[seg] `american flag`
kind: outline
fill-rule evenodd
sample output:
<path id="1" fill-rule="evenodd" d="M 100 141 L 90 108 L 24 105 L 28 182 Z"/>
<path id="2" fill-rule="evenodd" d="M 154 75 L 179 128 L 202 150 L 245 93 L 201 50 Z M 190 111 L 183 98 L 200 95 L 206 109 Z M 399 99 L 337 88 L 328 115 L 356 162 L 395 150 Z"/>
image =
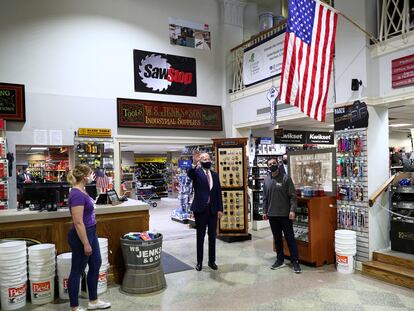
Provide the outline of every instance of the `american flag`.
<path id="1" fill-rule="evenodd" d="M 284 53 L 280 91 L 280 101 L 289 104 L 294 105 L 307 115 L 316 120 L 324 122 L 326 115 L 326 107 L 333 61 L 334 44 L 335 40 L 338 14 L 318 1 L 312 0 L 289 0 L 289 6 L 287 28 L 284 46 Z"/>
<path id="2" fill-rule="evenodd" d="M 96 187 L 102 192 L 100 193 L 105 193 L 109 188 L 109 183 L 110 185 L 109 179 L 106 175 L 104 171 L 105 170 L 97 170 L 96 175 Z"/>

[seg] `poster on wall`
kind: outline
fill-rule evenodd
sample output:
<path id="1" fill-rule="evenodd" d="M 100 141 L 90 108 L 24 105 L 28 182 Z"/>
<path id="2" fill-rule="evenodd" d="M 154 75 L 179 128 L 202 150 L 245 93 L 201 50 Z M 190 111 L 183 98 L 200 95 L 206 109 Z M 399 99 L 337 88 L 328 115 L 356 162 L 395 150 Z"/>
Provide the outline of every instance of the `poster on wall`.
<path id="1" fill-rule="evenodd" d="M 18 84 L 0 83 L 0 119 L 12 121 L 25 121 L 25 89 L 24 85 Z"/>
<path id="2" fill-rule="evenodd" d="M 265 41 L 260 42 L 260 44 L 250 47 L 244 50 L 243 65 L 243 80 L 246 87 L 275 77 L 281 74 L 282 68 L 285 35 L 284 32 L 270 37 Z"/>
<path id="3" fill-rule="evenodd" d="M 365 102 L 355 101 L 353 105 L 334 108 L 334 130 L 337 131 L 346 129 L 363 128 L 367 128 L 369 120 L 369 115 L 367 106 Z"/>
<path id="4" fill-rule="evenodd" d="M 117 98 L 118 127 L 147 128 L 176 129 L 203 130 L 222 131 L 222 113 L 221 106 L 177 103 L 145 100 L 140 100 Z"/>
<path id="5" fill-rule="evenodd" d="M 414 85 L 414 54 L 400 58 L 392 60 L 392 88 L 396 88 L 410 86 Z"/>
<path id="6" fill-rule="evenodd" d="M 196 62 L 195 58 L 191 58 L 153 52 L 138 50 L 133 50 L 134 64 L 135 92 L 147 92 L 151 93 L 175 95 L 192 96 L 197 96 L 196 71 Z"/>
<path id="7" fill-rule="evenodd" d="M 173 45 L 178 45 L 198 49 L 211 50 L 211 35 L 208 24 L 204 24 L 187 21 L 174 18 L 169 18 L 169 27 L 170 43 Z"/>
<path id="8" fill-rule="evenodd" d="M 324 149 L 304 151 L 299 151 L 288 153 L 289 173 L 294 183 L 296 188 L 312 187 L 314 189 L 318 189 L 322 188 L 328 195 L 334 193 L 336 188 L 334 180 L 335 176 L 335 169 L 334 171 L 335 163 L 335 149 L 328 148 Z"/>

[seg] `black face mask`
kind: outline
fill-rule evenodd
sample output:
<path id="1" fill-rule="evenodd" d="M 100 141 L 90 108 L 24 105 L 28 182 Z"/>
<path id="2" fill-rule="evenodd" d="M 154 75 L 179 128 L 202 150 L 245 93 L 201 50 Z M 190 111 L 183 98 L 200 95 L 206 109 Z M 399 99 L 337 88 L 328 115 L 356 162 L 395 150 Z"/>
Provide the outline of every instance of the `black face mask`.
<path id="1" fill-rule="evenodd" d="M 279 168 L 277 164 L 273 165 L 272 164 L 269 168 L 272 173 L 278 171 Z"/>
<path id="2" fill-rule="evenodd" d="M 207 162 L 201 162 L 201 166 L 205 169 L 210 169 L 212 165 L 213 164 L 209 161 L 205 161 Z"/>
<path id="3" fill-rule="evenodd" d="M 288 163 L 287 159 L 284 159 L 283 162 L 283 164 L 287 165 Z"/>

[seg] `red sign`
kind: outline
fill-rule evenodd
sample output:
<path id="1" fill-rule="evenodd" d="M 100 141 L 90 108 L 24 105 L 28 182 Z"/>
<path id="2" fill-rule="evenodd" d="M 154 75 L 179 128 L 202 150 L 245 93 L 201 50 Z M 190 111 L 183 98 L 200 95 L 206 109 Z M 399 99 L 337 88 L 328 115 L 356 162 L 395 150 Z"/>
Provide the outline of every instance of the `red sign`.
<path id="1" fill-rule="evenodd" d="M 25 284 L 21 286 L 16 288 L 10 288 L 8 289 L 9 297 L 16 297 L 22 295 L 24 295 L 26 292 L 26 284 Z"/>
<path id="2" fill-rule="evenodd" d="M 396 88 L 414 85 L 414 54 L 402 58 L 396 59 L 392 61 L 392 88 Z"/>
<path id="3" fill-rule="evenodd" d="M 222 111 L 220 106 L 189 104 L 143 100 L 125 99 L 117 98 L 118 123 L 118 127 L 147 128 L 176 129 L 203 130 L 222 131 Z"/>
<path id="4" fill-rule="evenodd" d="M 46 281 L 48 282 L 34 283 L 32 283 L 32 290 L 34 293 L 45 292 L 50 291 L 51 290 L 51 286 L 50 281 Z"/>

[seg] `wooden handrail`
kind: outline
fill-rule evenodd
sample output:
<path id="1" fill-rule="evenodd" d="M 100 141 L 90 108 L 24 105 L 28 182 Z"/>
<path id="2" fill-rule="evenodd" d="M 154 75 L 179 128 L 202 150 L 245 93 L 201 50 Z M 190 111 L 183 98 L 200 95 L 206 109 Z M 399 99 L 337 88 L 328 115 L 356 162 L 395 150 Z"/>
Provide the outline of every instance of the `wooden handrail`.
<path id="1" fill-rule="evenodd" d="M 382 193 L 386 191 L 389 186 L 394 180 L 396 176 L 397 175 L 393 175 L 382 185 L 381 186 L 369 199 L 369 205 L 371 208 L 374 204 L 376 200 Z"/>
<path id="2" fill-rule="evenodd" d="M 237 46 L 231 49 L 230 52 L 233 52 L 238 49 L 252 42 L 256 39 L 274 30 L 287 23 L 287 19 L 285 19 L 283 20 L 271 28 L 265 30 L 253 36 L 248 40 L 243 42 Z"/>

